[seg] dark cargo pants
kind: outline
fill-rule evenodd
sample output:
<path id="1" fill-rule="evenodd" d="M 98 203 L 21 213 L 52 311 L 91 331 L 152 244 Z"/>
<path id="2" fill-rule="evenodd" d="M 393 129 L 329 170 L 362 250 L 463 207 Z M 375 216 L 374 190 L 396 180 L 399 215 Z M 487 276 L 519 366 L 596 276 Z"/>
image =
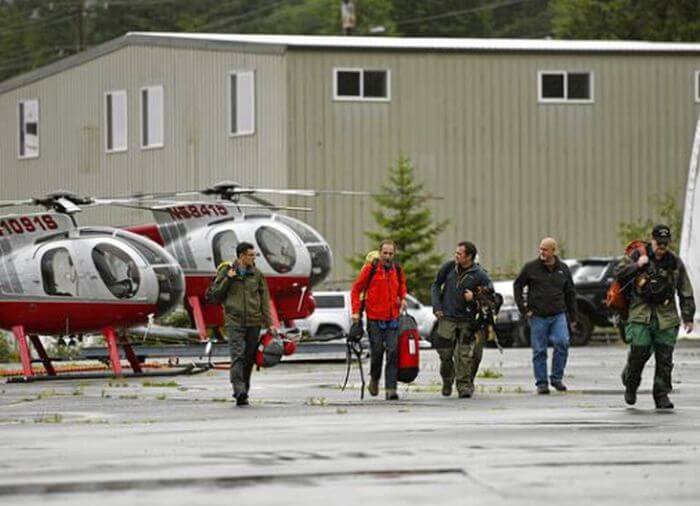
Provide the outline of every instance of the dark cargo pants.
<path id="1" fill-rule="evenodd" d="M 369 319 L 367 328 L 369 336 L 370 346 L 370 377 L 377 382 L 381 376 L 384 355 L 386 352 L 385 381 L 385 389 L 397 389 L 398 367 L 398 328 L 394 329 L 386 328 L 380 329 L 378 321 Z"/>
<path id="2" fill-rule="evenodd" d="M 630 344 L 630 349 L 627 362 L 622 374 L 623 384 L 628 388 L 636 392 L 641 382 L 642 372 L 646 363 L 653 353 L 655 357 L 655 368 L 653 390 L 653 398 L 669 394 L 672 388 L 673 353 L 678 332 L 678 327 L 663 330 L 659 330 L 657 321 L 653 319 L 649 325 L 633 322 L 628 324 L 625 331 L 627 340 Z"/>
<path id="3" fill-rule="evenodd" d="M 473 391 L 475 378 L 482 358 L 484 342 L 482 333 L 471 331 L 471 322 L 458 322 L 442 319 L 439 323 L 434 345 L 437 349 L 440 360 L 440 372 L 443 382 L 450 385 L 455 381 L 458 392 Z"/>
<path id="4" fill-rule="evenodd" d="M 238 326 L 226 326 L 226 333 L 229 340 L 231 365 L 230 368 L 230 380 L 233 386 L 234 396 L 243 393 L 247 394 L 250 388 L 250 380 L 254 364 L 261 327 L 257 326 L 242 327 Z"/>

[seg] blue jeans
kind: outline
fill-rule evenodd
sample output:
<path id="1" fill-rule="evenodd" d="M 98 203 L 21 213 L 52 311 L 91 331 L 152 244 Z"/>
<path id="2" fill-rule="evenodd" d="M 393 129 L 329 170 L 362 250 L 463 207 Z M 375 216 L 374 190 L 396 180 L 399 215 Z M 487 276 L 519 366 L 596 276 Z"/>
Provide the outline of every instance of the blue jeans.
<path id="1" fill-rule="evenodd" d="M 547 346 L 550 341 L 554 347 L 550 380 L 554 383 L 562 380 L 568 356 L 569 342 L 570 338 L 566 314 L 561 313 L 556 315 L 544 317 L 534 316 L 529 319 L 531 345 L 533 352 L 532 361 L 537 386 L 548 384 L 547 377 Z"/>

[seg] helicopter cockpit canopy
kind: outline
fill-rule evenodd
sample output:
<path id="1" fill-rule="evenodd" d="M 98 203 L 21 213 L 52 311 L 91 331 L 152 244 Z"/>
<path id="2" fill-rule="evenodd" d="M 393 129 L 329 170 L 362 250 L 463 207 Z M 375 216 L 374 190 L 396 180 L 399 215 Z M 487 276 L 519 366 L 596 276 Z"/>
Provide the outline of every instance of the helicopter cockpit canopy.
<path id="1" fill-rule="evenodd" d="M 285 215 L 275 214 L 274 219 L 282 223 L 294 231 L 299 237 L 305 245 L 311 258 L 311 271 L 310 285 L 315 286 L 326 278 L 330 271 L 332 263 L 332 258 L 331 251 L 329 246 L 317 231 L 305 223 Z"/>

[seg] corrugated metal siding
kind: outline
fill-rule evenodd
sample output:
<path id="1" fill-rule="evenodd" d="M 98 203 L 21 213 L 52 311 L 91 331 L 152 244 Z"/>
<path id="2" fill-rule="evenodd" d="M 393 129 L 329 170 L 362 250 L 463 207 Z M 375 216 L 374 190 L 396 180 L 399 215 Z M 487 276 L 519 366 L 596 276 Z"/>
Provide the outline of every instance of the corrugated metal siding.
<path id="1" fill-rule="evenodd" d="M 690 56 L 616 55 L 519 55 L 293 51 L 288 54 L 289 90 L 289 185 L 333 189 L 376 189 L 385 179 L 387 166 L 402 153 L 411 158 L 428 191 L 446 197 L 433 205 L 436 219 L 451 218 L 450 228 L 440 237 L 438 248 L 448 257 L 458 239 L 475 240 L 486 268 L 501 268 L 534 257 L 541 236 L 552 235 L 563 242 L 570 257 L 619 253 L 618 223 L 651 215 L 648 198 L 671 190 L 681 202 L 694 126 L 700 108 L 694 102 L 694 72 L 700 68 L 700 59 Z M 315 203 L 315 212 L 307 217 L 331 243 L 337 257 L 333 279 L 347 279 L 352 275 L 343 258 L 370 247 L 362 231 L 374 228 L 373 202 L 326 197 Z M 335 66 L 391 69 L 391 103 L 334 102 L 332 98 L 332 74 Z M 559 105 L 537 103 L 537 72 L 541 70 L 593 71 L 595 104 Z"/>
<path id="2" fill-rule="evenodd" d="M 0 199 L 39 195 L 61 188 L 92 195 L 119 195 L 139 191 L 162 191 L 203 187 L 220 180 L 231 179 L 246 184 L 273 186 L 286 186 L 285 64 L 283 55 L 242 54 L 231 52 L 130 46 L 0 96 L 0 157 L 2 161 Z M 256 133 L 250 136 L 228 137 L 228 93 L 227 76 L 231 70 L 252 70 L 256 71 Z M 164 90 L 164 149 L 140 149 L 140 88 L 149 85 L 162 85 Z M 126 88 L 128 99 L 128 153 L 106 154 L 104 144 L 104 92 Z M 35 97 L 40 99 L 40 158 L 35 160 L 17 160 L 17 100 Z M 131 223 L 150 219 L 149 213 L 105 209 L 89 212 L 82 222 Z"/>

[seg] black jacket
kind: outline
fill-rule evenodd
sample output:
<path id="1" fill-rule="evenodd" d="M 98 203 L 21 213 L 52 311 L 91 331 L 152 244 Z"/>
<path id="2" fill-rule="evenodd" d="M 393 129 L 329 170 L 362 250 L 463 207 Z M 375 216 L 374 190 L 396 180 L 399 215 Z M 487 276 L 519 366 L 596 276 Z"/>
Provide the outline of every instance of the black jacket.
<path id="1" fill-rule="evenodd" d="M 525 264 L 520 273 L 514 282 L 514 297 L 520 311 L 524 314 L 531 312 L 536 316 L 552 316 L 567 311 L 570 321 L 575 321 L 576 313 L 576 303 L 575 290 L 571 274 L 567 266 L 558 257 L 551 270 L 539 258 Z M 523 298 L 523 290 L 526 286 L 528 289 L 526 302 Z"/>
<path id="2" fill-rule="evenodd" d="M 466 269 L 462 269 L 453 261 L 448 261 L 440 269 L 431 288 L 433 311 L 442 311 L 446 319 L 458 321 L 473 321 L 477 313 L 476 300 L 467 303 L 464 297 L 465 290 L 475 291 L 477 287 L 482 286 L 492 288 L 492 283 L 486 272 L 477 263 Z"/>

